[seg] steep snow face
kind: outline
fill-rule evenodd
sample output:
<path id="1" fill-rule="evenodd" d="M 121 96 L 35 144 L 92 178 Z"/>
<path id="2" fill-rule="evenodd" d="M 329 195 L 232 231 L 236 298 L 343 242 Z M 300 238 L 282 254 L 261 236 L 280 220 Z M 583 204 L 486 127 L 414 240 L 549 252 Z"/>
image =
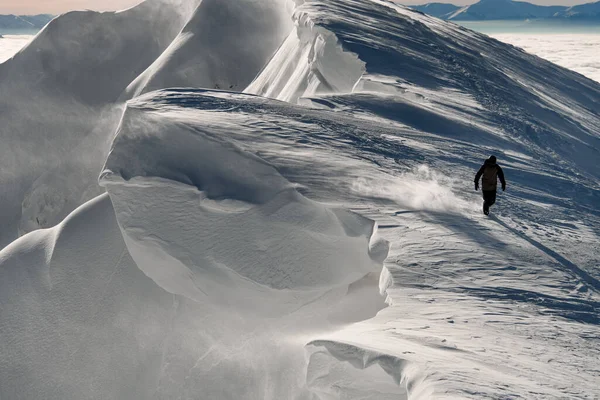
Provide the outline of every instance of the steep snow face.
<path id="1" fill-rule="evenodd" d="M 295 14 L 296 27 L 258 77 L 245 89 L 245 93 L 256 94 L 290 102 L 296 102 L 302 97 L 312 96 L 321 93 L 350 93 L 364 72 L 364 63 L 351 53 L 344 52 L 333 33 L 315 26 L 311 20 L 303 15 Z"/>
<path id="2" fill-rule="evenodd" d="M 291 11 L 292 5 L 291 0 L 266 0 L 262 1 L 250 0 L 203 0 L 186 26 L 165 52 L 142 74 L 127 88 L 126 96 L 131 97 L 153 90 L 169 87 L 195 87 L 224 89 L 241 91 L 251 82 L 264 66 L 292 28 Z"/>
<path id="3" fill-rule="evenodd" d="M 191 2 L 176 0 L 151 0 L 131 9 L 117 13 L 73 12 L 56 18 L 48 25 L 23 49 L 11 59 L 0 65 L 0 137 L 2 141 L 0 152 L 0 202 L 3 206 L 0 212 L 0 223 L 4 228 L 0 233 L 0 247 L 16 238 L 18 230 L 27 231 L 56 224 L 81 203 L 99 193 L 94 177 L 102 163 L 121 112 L 114 104 L 128 84 L 151 64 L 178 34 L 189 15 L 186 10 Z"/>
<path id="4" fill-rule="evenodd" d="M 131 96 L 147 90 L 171 86 L 219 87 L 240 90 L 246 87 L 263 67 L 292 28 L 290 16 L 292 2 L 285 0 L 255 1 L 216 1 L 150 0 L 126 11 L 115 13 L 73 12 L 56 18 L 25 48 L 12 59 L 0 66 L 0 111 L 5 122 L 0 128 L 4 144 L 0 164 L 0 183 L 9 189 L 0 194 L 4 206 L 0 212 L 0 220 L 6 228 L 0 234 L 0 245 L 5 245 L 18 235 L 37 229 L 53 226 L 79 205 L 101 192 L 94 179 L 104 160 L 122 111 L 122 102 Z"/>
<path id="5" fill-rule="evenodd" d="M 391 98 L 382 101 L 380 112 L 386 107 L 386 118 L 429 132 L 449 132 L 453 135 L 473 137 L 472 131 L 483 131 L 477 139 L 494 149 L 500 142 L 510 141 L 514 145 L 525 144 L 536 149 L 536 156 L 555 163 L 566 175 L 581 177 L 594 187 L 599 176 L 596 160 L 600 155 L 599 90 L 598 83 L 483 35 L 383 1 L 364 2 L 356 0 L 326 2 L 308 1 L 296 9 L 295 16 L 298 25 L 312 27 L 303 31 L 308 37 L 296 42 L 315 44 L 307 47 L 303 54 L 290 56 L 289 48 L 302 49 L 300 45 L 292 45 L 290 37 L 271 62 L 246 92 L 264 95 L 283 100 L 295 100 L 296 88 L 312 87 L 311 82 L 335 82 L 327 76 L 333 76 L 346 83 L 335 90 L 336 84 L 327 85 L 334 93 L 387 93 Z M 329 47 L 352 54 L 332 57 L 333 52 L 315 52 L 323 31 L 331 32 L 328 41 L 339 45 Z M 442 119 L 436 121 L 420 117 L 430 111 L 443 114 L 452 127 L 443 126 Z M 446 104 L 445 110 L 432 110 L 429 100 L 435 98 Z M 464 98 L 470 98 L 477 106 L 470 110 L 464 108 Z M 300 90 L 300 95 L 308 96 L 312 91 Z M 348 68 L 356 72 L 348 75 Z M 360 34 L 355 33 L 360 24 Z"/>
<path id="6" fill-rule="evenodd" d="M 220 119 L 211 124 L 209 114 L 148 112 L 148 102 L 142 98 L 129 104 L 100 180 L 111 196 L 122 231 L 130 252 L 141 269 L 165 290 L 204 303 L 224 304 L 247 315 L 268 316 L 286 314 L 312 302 L 313 307 L 323 299 L 343 295 L 350 284 L 379 269 L 387 254 L 385 245 L 374 239 L 375 227 L 371 221 L 343 210 L 327 208 L 304 197 L 269 164 L 233 144 Z M 248 139 L 261 132 L 247 130 Z"/>
<path id="7" fill-rule="evenodd" d="M 310 313 L 295 312 L 291 315 L 273 320 L 258 317 L 256 311 L 251 319 L 244 311 L 214 307 L 208 302 L 197 302 L 171 293 L 158 286 L 137 267 L 122 237 L 110 199 L 106 193 L 80 207 L 54 228 L 30 233 L 0 251 L 0 396 L 9 399 L 79 400 L 84 399 L 130 399 L 137 400 L 183 398 L 268 399 L 310 399 L 305 383 L 305 366 L 302 337 L 309 331 L 330 329 L 328 314 L 340 314 L 351 320 L 372 315 L 382 306 L 361 314 L 370 293 L 378 296 L 374 279 L 362 280 L 345 297 L 343 290 L 309 306 Z M 240 302 L 243 292 L 233 285 L 224 289 L 224 293 Z M 270 255 L 274 257 L 288 251 L 290 247 L 282 246 Z M 274 295 L 269 306 L 282 308 Z M 345 300 L 338 306 L 335 298 Z"/>

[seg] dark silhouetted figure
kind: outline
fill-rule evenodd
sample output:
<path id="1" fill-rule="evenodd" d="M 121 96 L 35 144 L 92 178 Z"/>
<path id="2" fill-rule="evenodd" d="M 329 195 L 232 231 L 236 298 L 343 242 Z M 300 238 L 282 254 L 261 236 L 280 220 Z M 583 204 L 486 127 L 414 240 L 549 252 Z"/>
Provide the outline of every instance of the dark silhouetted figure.
<path id="1" fill-rule="evenodd" d="M 497 180 L 499 179 L 502 185 L 503 192 L 506 188 L 506 184 L 503 171 L 500 166 L 496 162 L 496 157 L 493 155 L 486 160 L 477 173 L 474 180 L 475 186 L 475 190 L 479 190 L 479 181 L 482 177 L 482 192 L 484 201 L 483 206 L 483 211 L 485 215 L 489 215 L 489 209 L 495 202 L 496 198 Z"/>

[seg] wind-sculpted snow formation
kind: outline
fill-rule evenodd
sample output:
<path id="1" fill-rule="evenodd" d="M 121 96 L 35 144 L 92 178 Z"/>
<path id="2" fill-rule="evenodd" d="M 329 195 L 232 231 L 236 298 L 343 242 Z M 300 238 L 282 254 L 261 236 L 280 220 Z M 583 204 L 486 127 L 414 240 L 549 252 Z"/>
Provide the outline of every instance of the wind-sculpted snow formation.
<path id="1" fill-rule="evenodd" d="M 53 20 L 23 49 L 11 59 L 0 65 L 0 136 L 2 143 L 0 158 L 0 200 L 3 205 L 0 215 L 0 224 L 4 227 L 0 233 L 0 245 L 5 245 L 16 238 L 18 232 L 24 233 L 40 227 L 48 227 L 57 223 L 76 207 L 101 192 L 96 185 L 91 183 L 105 157 L 110 141 L 110 132 L 118 124 L 120 109 L 114 105 L 124 89 L 158 57 L 180 30 L 187 17 L 177 0 L 151 0 L 129 10 L 117 13 L 71 12 Z"/>
<path id="2" fill-rule="evenodd" d="M 23 167 L 12 176 L 23 217 L 20 222 L 23 232 L 46 225 L 100 190 L 86 178 L 94 168 L 107 192 L 79 207 L 54 228 L 31 232 L 0 251 L 0 399 L 400 399 L 597 398 L 600 326 L 599 214 L 600 84 L 485 36 L 382 0 L 324 0 L 281 2 L 203 0 L 195 4 L 146 3 L 120 14 L 71 13 L 54 20 L 21 54 L 0 67 L 1 85 L 26 88 L 31 76 L 43 77 L 37 107 L 64 117 L 68 100 L 74 119 L 56 122 L 36 170 Z M 107 18 L 100 32 L 111 32 L 113 21 L 145 21 L 135 35 L 122 33 L 128 46 L 114 48 L 92 23 L 89 38 L 68 43 L 96 43 L 100 48 L 67 52 L 60 28 L 87 18 Z M 474 172 L 491 152 L 499 158 L 509 183 L 489 218 L 480 216 L 480 198 L 471 192 Z M 23 122 L 14 124 L 14 132 L 55 119 L 2 99 Z M 14 152 L 30 158 L 39 148 L 38 135 L 30 127 L 27 143 L 1 131 Z M 95 94 L 84 64 L 97 62 L 98 83 L 106 85 Z M 80 129 L 101 118 L 103 111 L 112 117 L 93 132 Z M 18 57 L 32 57 L 38 69 L 23 69 Z M 156 36 L 149 35 L 148 17 L 157 23 Z M 118 125 L 114 117 L 128 98 Z M 52 45 L 34 56 L 50 36 Z M 150 47 L 153 37 L 165 37 Z M 56 110 L 44 106 L 56 101 Z"/>
<path id="3" fill-rule="evenodd" d="M 129 104 L 100 180 L 110 194 L 123 235 L 132 256 L 142 271 L 167 291 L 203 303 L 214 302 L 242 312 L 248 317 L 277 316 L 294 311 L 306 304 L 320 304 L 323 298 L 337 297 L 337 288 L 343 295 L 351 283 L 358 281 L 371 272 L 378 272 L 387 254 L 385 243 L 370 242 L 376 230 L 372 221 L 346 211 L 327 208 L 304 197 L 268 163 L 234 145 L 218 119 L 213 125 L 199 118 L 198 126 L 192 125 L 192 116 L 146 112 L 146 103 L 139 100 Z"/>
<path id="4" fill-rule="evenodd" d="M 0 107 L 3 123 L 0 127 L 0 136 L 4 141 L 0 161 L 0 185 L 11 188 L 0 193 L 4 207 L 0 213 L 0 220 L 6 228 L 0 234 L 0 244 L 5 245 L 17 236 L 35 229 L 53 226 L 80 204 L 100 193 L 94 178 L 105 157 L 122 111 L 122 101 L 144 90 L 175 86 L 238 88 L 243 89 L 263 67 L 291 27 L 288 0 L 252 1 L 149 0 L 131 9 L 117 13 L 73 12 L 58 17 L 42 30 L 32 42 L 12 59 L 0 65 Z"/>
<path id="5" fill-rule="evenodd" d="M 166 87 L 202 87 L 240 91 L 248 85 L 271 57 L 283 39 L 293 27 L 290 12 L 291 4 L 286 5 L 287 0 L 203 0 L 188 23 L 163 54 L 142 74 L 131 84 L 126 93 L 127 97 Z"/>

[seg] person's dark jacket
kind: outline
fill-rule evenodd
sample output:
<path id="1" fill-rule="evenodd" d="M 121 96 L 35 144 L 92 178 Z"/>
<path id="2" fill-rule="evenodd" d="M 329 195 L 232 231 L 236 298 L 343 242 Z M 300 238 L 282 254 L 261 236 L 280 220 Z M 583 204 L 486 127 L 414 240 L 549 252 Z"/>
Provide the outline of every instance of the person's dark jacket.
<path id="1" fill-rule="evenodd" d="M 501 167 L 496 163 L 495 157 L 491 157 L 486 160 L 477 173 L 474 180 L 475 184 L 475 190 L 478 190 L 479 186 L 479 181 L 482 177 L 482 191 L 496 191 L 497 187 L 497 180 L 499 179 L 502 185 L 502 190 L 504 191 L 506 187 L 506 184 L 503 171 Z"/>

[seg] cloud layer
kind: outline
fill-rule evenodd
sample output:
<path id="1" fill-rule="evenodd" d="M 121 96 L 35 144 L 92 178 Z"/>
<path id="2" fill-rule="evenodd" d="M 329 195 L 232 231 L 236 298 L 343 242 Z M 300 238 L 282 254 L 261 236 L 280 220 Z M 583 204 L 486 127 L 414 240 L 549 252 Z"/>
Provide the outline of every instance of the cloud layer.
<path id="1" fill-rule="evenodd" d="M 491 34 L 491 36 L 499 40 L 516 46 L 522 48 L 526 51 L 564 67 L 568 68 L 600 83 L 600 34 L 535 34 L 511 33 L 509 34 Z"/>
<path id="2" fill-rule="evenodd" d="M 32 36 L 26 35 L 6 35 L 0 39 L 0 63 L 1 63 L 9 59 L 21 49 L 31 40 Z"/>

